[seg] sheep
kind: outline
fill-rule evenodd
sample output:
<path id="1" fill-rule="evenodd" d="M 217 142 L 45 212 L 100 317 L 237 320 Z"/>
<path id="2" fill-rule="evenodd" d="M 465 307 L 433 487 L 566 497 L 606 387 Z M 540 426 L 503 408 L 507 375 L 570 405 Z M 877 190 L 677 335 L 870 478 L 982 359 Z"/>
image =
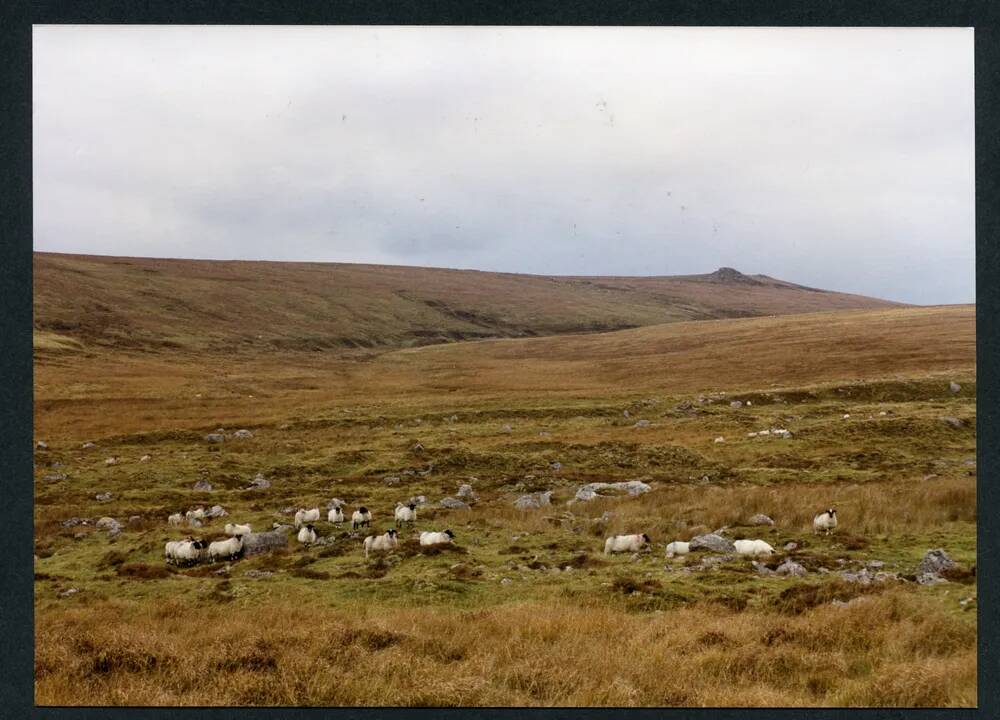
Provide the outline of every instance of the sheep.
<path id="1" fill-rule="evenodd" d="M 342 509 L 338 506 L 329 510 L 328 515 L 328 522 L 334 524 L 341 525 L 344 521 L 344 515 Z"/>
<path id="2" fill-rule="evenodd" d="M 362 526 L 369 526 L 372 518 L 370 511 L 366 507 L 362 506 L 352 514 L 352 530 Z"/>
<path id="3" fill-rule="evenodd" d="M 168 516 L 168 523 L 173 526 L 181 526 L 184 520 L 184 515 L 179 512 Z"/>
<path id="4" fill-rule="evenodd" d="M 687 555 L 690 551 L 690 542 L 675 541 L 670 543 L 666 547 L 666 553 L 668 557 L 672 557 L 676 555 Z"/>
<path id="5" fill-rule="evenodd" d="M 387 552 L 395 549 L 398 545 L 397 533 L 395 529 L 390 529 L 385 534 L 376 536 L 374 535 L 366 537 L 363 542 L 365 559 L 368 559 L 370 551 L 381 552 Z"/>
<path id="6" fill-rule="evenodd" d="M 205 519 L 205 511 L 203 507 L 199 507 L 192 510 L 187 511 L 185 515 L 188 521 L 195 520 L 201 520 Z"/>
<path id="7" fill-rule="evenodd" d="M 209 559 L 213 562 L 219 559 L 224 559 L 231 560 L 236 558 L 242 553 L 243 547 L 243 535 L 236 535 L 226 540 L 216 541 L 209 544 L 208 551 Z"/>
<path id="8" fill-rule="evenodd" d="M 454 533 L 449 529 L 442 532 L 435 532 L 425 531 L 420 533 L 419 540 L 421 546 L 431 546 L 451 543 L 454 538 Z"/>
<path id="9" fill-rule="evenodd" d="M 606 540 L 604 551 L 605 555 L 621 552 L 637 552 L 646 544 L 651 541 L 647 534 L 620 535 L 609 537 Z"/>
<path id="10" fill-rule="evenodd" d="M 304 524 L 318 521 L 320 517 L 320 512 L 318 507 L 307 510 L 303 508 L 296 512 L 294 522 L 296 529 Z"/>
<path id="11" fill-rule="evenodd" d="M 411 503 L 412 504 L 405 505 L 401 502 L 397 502 L 395 513 L 395 523 L 397 527 L 404 523 L 408 523 L 411 525 L 416 521 L 416 505 Z"/>
<path id="12" fill-rule="evenodd" d="M 233 536 L 250 534 L 253 530 L 249 524 L 237 524 L 227 523 L 224 528 L 225 535 Z"/>
<path id="13" fill-rule="evenodd" d="M 312 525 L 309 524 L 302 527 L 299 531 L 297 538 L 300 543 L 309 545 L 315 543 L 317 539 L 317 535 Z"/>
<path id="14" fill-rule="evenodd" d="M 815 516 L 813 522 L 814 534 L 823 531 L 828 534 L 838 527 L 838 522 L 835 508 L 830 508 L 825 511 Z"/>
<path id="15" fill-rule="evenodd" d="M 762 540 L 755 540 L 741 539 L 734 542 L 735 549 L 737 554 L 747 556 L 769 556 L 774 552 L 774 548 Z"/>
<path id="16" fill-rule="evenodd" d="M 167 542 L 165 546 L 165 558 L 167 563 L 182 564 L 192 564 L 198 562 L 203 558 L 205 546 L 204 541 L 189 539 Z"/>

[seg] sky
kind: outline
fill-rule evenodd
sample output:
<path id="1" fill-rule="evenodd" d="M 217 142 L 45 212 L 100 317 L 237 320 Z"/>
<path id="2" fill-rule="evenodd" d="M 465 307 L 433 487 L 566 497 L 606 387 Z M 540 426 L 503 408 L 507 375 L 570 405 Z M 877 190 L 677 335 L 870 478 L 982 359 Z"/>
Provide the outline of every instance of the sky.
<path id="1" fill-rule="evenodd" d="M 817 287 L 921 304 L 975 301 L 973 30 L 960 28 L 658 28 L 74 26 L 35 26 L 33 64 L 34 248 L 40 251 L 158 257 L 383 263 L 554 275 L 664 275 L 704 273 L 725 266 Z"/>

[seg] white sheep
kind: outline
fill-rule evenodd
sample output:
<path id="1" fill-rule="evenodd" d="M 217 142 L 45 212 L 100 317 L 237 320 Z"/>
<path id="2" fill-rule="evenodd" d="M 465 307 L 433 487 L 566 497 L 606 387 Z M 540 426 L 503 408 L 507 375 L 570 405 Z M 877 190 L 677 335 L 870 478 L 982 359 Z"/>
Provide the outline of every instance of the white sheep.
<path id="1" fill-rule="evenodd" d="M 451 543 L 454 537 L 454 533 L 449 529 L 442 532 L 435 532 L 425 531 L 420 533 L 419 540 L 421 546 L 431 546 L 447 544 Z"/>
<path id="2" fill-rule="evenodd" d="M 835 508 L 830 508 L 815 516 L 813 522 L 814 533 L 818 533 L 822 531 L 828 534 L 838 527 L 838 522 Z"/>
<path id="3" fill-rule="evenodd" d="M 670 543 L 666 547 L 666 553 L 668 557 L 672 557 L 676 555 L 687 555 L 690 551 L 690 542 L 675 541 Z"/>
<path id="4" fill-rule="evenodd" d="M 622 552 L 638 552 L 645 544 L 650 542 L 648 535 L 644 534 L 620 535 L 607 537 L 603 554 L 608 554 Z"/>
<path id="5" fill-rule="evenodd" d="M 411 504 L 405 505 L 398 501 L 395 510 L 395 523 L 397 527 L 404 523 L 408 523 L 412 525 L 416 519 L 416 504 Z"/>
<path id="6" fill-rule="evenodd" d="M 192 510 L 187 511 L 185 514 L 188 521 L 195 520 L 204 520 L 206 515 L 203 507 L 199 507 Z"/>
<path id="7" fill-rule="evenodd" d="M 184 520 L 184 515 L 179 512 L 168 516 L 168 524 L 175 526 L 181 526 Z"/>
<path id="8" fill-rule="evenodd" d="M 368 558 L 370 552 L 387 552 L 395 549 L 398 545 L 397 533 L 395 529 L 391 529 L 382 535 L 366 537 L 363 542 L 365 558 Z"/>
<path id="9" fill-rule="evenodd" d="M 237 524 L 227 523 L 224 528 L 225 534 L 231 536 L 244 535 L 252 533 L 252 527 L 248 524 Z"/>
<path id="10" fill-rule="evenodd" d="M 328 522 L 339 525 L 344 522 L 344 515 L 342 510 L 339 505 L 329 510 L 328 515 Z"/>
<path id="11" fill-rule="evenodd" d="M 757 540 L 741 539 L 734 542 L 735 549 L 737 554 L 745 556 L 769 556 L 774 552 L 774 548 L 762 540 Z"/>
<path id="12" fill-rule="evenodd" d="M 366 507 L 362 506 L 352 514 L 352 530 L 362 526 L 369 526 L 372 518 L 370 511 Z"/>
<path id="13" fill-rule="evenodd" d="M 307 510 L 303 508 L 296 512 L 295 516 L 294 523 L 297 528 L 306 523 L 318 521 L 320 517 L 320 512 L 318 507 Z"/>
<path id="14" fill-rule="evenodd" d="M 226 540 L 211 542 L 208 548 L 208 553 L 210 561 L 214 562 L 219 559 L 223 559 L 232 560 L 239 556 L 243 549 L 243 535 L 237 535 Z"/>
<path id="15" fill-rule="evenodd" d="M 184 564 L 192 564 L 201 560 L 204 555 L 205 543 L 200 540 L 187 539 L 185 540 L 167 542 L 165 546 L 165 558 L 168 563 L 172 562 L 179 565 Z"/>
<path id="16" fill-rule="evenodd" d="M 315 543 L 317 539 L 317 535 L 312 525 L 309 524 L 302 527 L 299 531 L 297 538 L 300 543 L 309 545 Z"/>

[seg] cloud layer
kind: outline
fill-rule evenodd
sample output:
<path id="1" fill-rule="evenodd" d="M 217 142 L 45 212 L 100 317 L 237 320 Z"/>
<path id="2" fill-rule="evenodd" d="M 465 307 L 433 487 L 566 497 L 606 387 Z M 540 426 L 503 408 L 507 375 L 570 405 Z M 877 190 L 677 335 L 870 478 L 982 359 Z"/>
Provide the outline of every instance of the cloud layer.
<path id="1" fill-rule="evenodd" d="M 34 36 L 34 219 L 37 250 L 142 256 L 370 262 L 551 274 L 659 275 L 707 272 L 724 265 L 821 287 L 919 303 L 971 302 L 975 300 L 973 34 L 969 29 L 400 28 L 369 27 L 134 27 L 36 26 Z"/>

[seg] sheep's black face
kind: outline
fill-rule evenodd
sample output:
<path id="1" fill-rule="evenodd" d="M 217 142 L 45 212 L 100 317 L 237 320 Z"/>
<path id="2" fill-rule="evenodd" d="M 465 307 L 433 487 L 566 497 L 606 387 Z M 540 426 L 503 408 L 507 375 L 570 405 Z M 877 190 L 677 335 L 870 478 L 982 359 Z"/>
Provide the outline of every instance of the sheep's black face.
<path id="1" fill-rule="evenodd" d="M 453 539 L 455 536 L 453 532 L 449 529 L 450 530 L 446 530 L 445 533 L 448 537 Z"/>
<path id="2" fill-rule="evenodd" d="M 306 526 L 307 530 L 312 531 L 313 531 L 314 527 L 310 524 Z"/>
<path id="3" fill-rule="evenodd" d="M 410 504 L 407 506 L 411 511 L 415 511 L 416 507 L 416 505 L 414 504 Z"/>
<path id="4" fill-rule="evenodd" d="M 359 508 L 359 512 L 363 514 L 368 512 L 367 508 L 363 506 Z"/>
<path id="5" fill-rule="evenodd" d="M 390 529 L 387 534 L 391 537 L 396 537 L 397 533 L 395 529 Z"/>
<path id="6" fill-rule="evenodd" d="M 643 533 L 642 536 L 641 536 L 644 541 L 648 543 L 650 540 L 649 536 L 647 534 Z"/>
<path id="7" fill-rule="evenodd" d="M 831 508 L 827 511 L 830 516 L 832 516 L 836 515 L 836 510 L 835 508 Z"/>

